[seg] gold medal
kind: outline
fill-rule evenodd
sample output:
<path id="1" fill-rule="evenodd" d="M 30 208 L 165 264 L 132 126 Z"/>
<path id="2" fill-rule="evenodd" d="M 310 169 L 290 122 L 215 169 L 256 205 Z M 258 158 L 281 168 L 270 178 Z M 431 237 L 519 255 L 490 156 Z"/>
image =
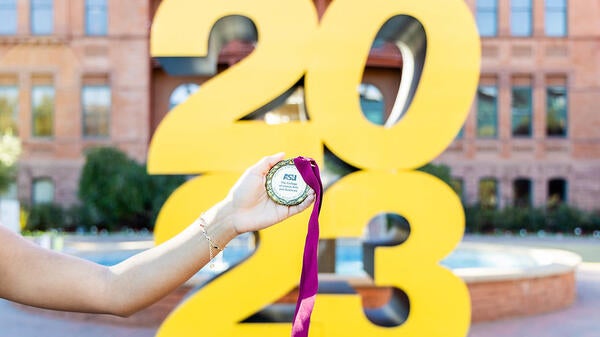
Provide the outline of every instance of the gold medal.
<path id="1" fill-rule="evenodd" d="M 286 159 L 288 160 L 283 160 L 274 165 L 267 174 L 265 185 L 267 193 L 272 200 L 279 204 L 289 206 L 298 205 L 308 197 L 309 187 L 304 180 L 294 164 L 294 159 Z"/>

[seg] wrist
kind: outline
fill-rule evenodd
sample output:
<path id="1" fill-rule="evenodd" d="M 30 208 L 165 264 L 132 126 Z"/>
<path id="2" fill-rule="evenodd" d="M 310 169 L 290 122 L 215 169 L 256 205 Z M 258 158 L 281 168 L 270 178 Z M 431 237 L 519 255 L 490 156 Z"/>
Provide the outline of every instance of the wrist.
<path id="1" fill-rule="evenodd" d="M 239 234 L 236 229 L 234 219 L 234 211 L 230 204 L 226 201 L 222 201 L 205 212 L 202 217 L 206 224 L 206 230 L 212 237 L 219 238 L 223 246 Z"/>

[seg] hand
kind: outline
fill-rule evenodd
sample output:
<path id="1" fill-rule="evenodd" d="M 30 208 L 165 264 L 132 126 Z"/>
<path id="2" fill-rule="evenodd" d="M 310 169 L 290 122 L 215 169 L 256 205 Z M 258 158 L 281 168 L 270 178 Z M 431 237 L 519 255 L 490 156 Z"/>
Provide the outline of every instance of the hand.
<path id="1" fill-rule="evenodd" d="M 280 161 L 284 159 L 284 152 L 262 158 L 259 162 L 247 169 L 230 191 L 225 201 L 233 216 L 233 224 L 238 234 L 251 231 L 257 231 L 268 227 L 302 211 L 308 207 L 315 199 L 315 193 L 311 190 L 308 197 L 300 204 L 295 206 L 286 206 L 275 203 L 266 193 L 265 184 L 266 176 L 270 168 Z"/>

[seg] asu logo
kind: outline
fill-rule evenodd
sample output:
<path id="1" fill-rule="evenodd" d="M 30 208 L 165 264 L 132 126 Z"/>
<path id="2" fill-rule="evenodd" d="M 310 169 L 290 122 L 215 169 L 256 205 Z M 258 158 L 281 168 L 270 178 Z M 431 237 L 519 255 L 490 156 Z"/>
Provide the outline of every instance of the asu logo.
<path id="1" fill-rule="evenodd" d="M 296 181 L 297 179 L 297 175 L 293 174 L 284 174 L 283 179 L 284 180 Z"/>

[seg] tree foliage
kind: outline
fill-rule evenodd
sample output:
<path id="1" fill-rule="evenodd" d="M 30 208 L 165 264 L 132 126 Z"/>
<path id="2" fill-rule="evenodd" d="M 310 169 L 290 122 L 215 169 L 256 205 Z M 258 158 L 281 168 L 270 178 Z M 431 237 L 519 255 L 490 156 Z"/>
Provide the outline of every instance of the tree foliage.
<path id="1" fill-rule="evenodd" d="M 418 169 L 418 170 L 432 175 L 438 178 L 447 184 L 452 186 L 452 181 L 451 168 L 444 164 L 438 164 L 429 163 Z"/>
<path id="2" fill-rule="evenodd" d="M 145 165 L 140 164 L 128 157 L 122 152 L 114 148 L 103 147 L 89 150 L 86 156 L 86 161 L 80 178 L 78 195 L 82 203 L 79 213 L 80 221 L 88 226 L 95 226 L 113 230 L 125 227 L 136 228 L 151 228 L 161 206 L 174 189 L 180 185 L 185 179 L 181 176 L 153 176 L 147 174 Z"/>
<path id="3" fill-rule="evenodd" d="M 466 232 L 479 233 L 509 232 L 514 233 L 523 231 L 527 232 L 568 233 L 572 234 L 578 231 L 582 234 L 590 234 L 600 230 L 600 214 L 593 212 L 581 210 L 565 204 L 553 208 L 541 207 L 537 208 L 525 207 L 506 207 L 502 209 L 492 209 L 479 205 L 465 206 L 466 224 Z"/>
<path id="4" fill-rule="evenodd" d="M 11 132 L 7 132 L 0 136 L 0 193 L 4 193 L 16 179 L 17 169 L 16 164 L 21 152 L 21 145 L 20 141 L 17 137 L 13 136 Z"/>

